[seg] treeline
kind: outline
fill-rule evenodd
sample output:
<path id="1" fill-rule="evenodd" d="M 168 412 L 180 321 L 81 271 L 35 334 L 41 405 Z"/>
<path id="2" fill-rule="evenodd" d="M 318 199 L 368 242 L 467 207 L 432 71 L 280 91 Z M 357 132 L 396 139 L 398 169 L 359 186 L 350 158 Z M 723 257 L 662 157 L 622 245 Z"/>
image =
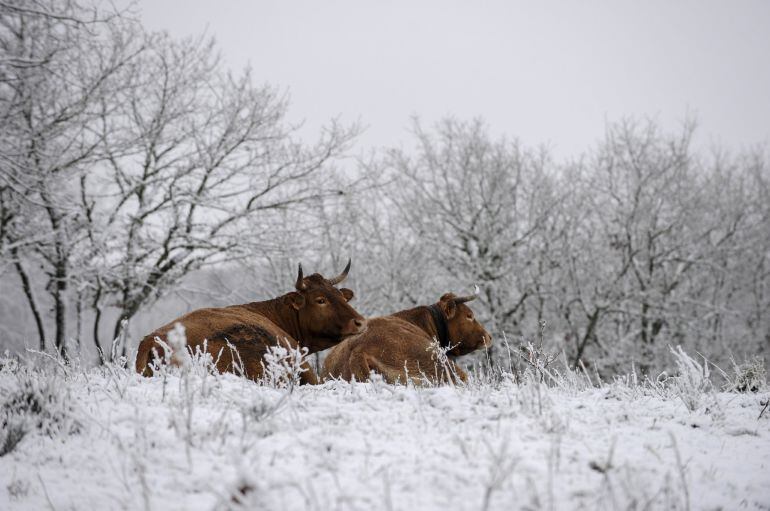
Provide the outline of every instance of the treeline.
<path id="1" fill-rule="evenodd" d="M 380 160 L 388 180 L 384 190 L 339 211 L 336 223 L 344 226 L 352 209 L 365 217 L 338 229 L 355 232 L 341 246 L 358 245 L 359 257 L 377 272 L 364 272 L 369 287 L 358 294 L 377 298 L 376 310 L 392 310 L 402 305 L 433 300 L 443 291 L 478 283 L 489 327 L 501 347 L 504 333 L 512 349 L 543 336 L 552 351 L 564 350 L 571 364 L 590 363 L 604 374 L 629 371 L 632 363 L 643 372 L 662 368 L 670 358 L 669 347 L 679 344 L 724 364 L 731 355 L 739 359 L 751 354 L 767 354 L 770 347 L 770 169 L 761 150 L 738 155 L 715 151 L 704 154 L 692 150 L 693 125 L 686 125 L 676 134 L 663 133 L 654 122 L 626 120 L 607 126 L 605 139 L 572 163 L 554 163 L 546 150 L 529 150 L 514 142 L 492 138 L 481 121 L 463 122 L 449 119 L 428 130 L 415 123 L 415 147 L 391 151 Z"/>
<path id="2" fill-rule="evenodd" d="M 428 128 L 413 121 L 413 147 L 383 150 L 367 159 L 350 159 L 359 127 L 330 122 L 314 143 L 301 142 L 286 118 L 287 96 L 269 85 L 256 85 L 249 71 L 234 75 L 221 65 L 214 44 L 205 38 L 179 40 L 146 31 L 127 13 L 90 7 L 73 1 L 0 2 L 0 281 L 23 299 L 40 348 L 67 353 L 67 339 L 76 338 L 106 352 L 126 324 L 208 268 L 239 272 L 240 295 L 262 298 L 286 290 L 297 260 L 321 270 L 354 258 L 353 281 L 360 311 L 375 315 L 434 300 L 445 291 L 465 292 L 477 283 L 483 295 L 477 306 L 499 345 L 516 346 L 542 334 L 551 350 L 564 350 L 570 362 L 592 364 L 602 372 L 658 369 L 669 345 L 679 344 L 716 358 L 769 352 L 770 333 L 770 176 L 764 150 L 737 153 L 693 150 L 691 124 L 674 134 L 662 132 L 654 122 L 629 120 L 609 125 L 603 140 L 572 162 L 554 162 L 547 149 L 523 147 L 514 140 L 492 138 L 482 121 L 445 120 Z M 128 340 L 158 325 L 133 325 Z M 0 313 L 2 322 L 18 320 Z"/>

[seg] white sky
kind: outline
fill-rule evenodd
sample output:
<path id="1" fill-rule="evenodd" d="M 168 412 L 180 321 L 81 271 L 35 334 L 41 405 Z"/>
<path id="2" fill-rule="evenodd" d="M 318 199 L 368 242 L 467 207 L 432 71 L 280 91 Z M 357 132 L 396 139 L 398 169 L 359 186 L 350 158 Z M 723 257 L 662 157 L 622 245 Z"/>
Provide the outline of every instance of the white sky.
<path id="1" fill-rule="evenodd" d="M 269 1 L 203 0 L 139 0 L 143 21 L 150 29 L 164 29 L 177 36 L 206 32 L 215 37 L 230 68 L 238 69 L 251 63 L 255 79 L 286 88 L 291 92 L 291 120 L 305 120 L 306 134 L 316 133 L 323 123 L 336 115 L 347 121 L 361 120 L 368 128 L 360 141 L 360 148 L 394 145 L 410 141 L 407 131 L 411 114 L 418 114 L 427 124 L 449 114 L 460 118 L 485 117 L 494 133 L 517 137 L 527 144 L 548 144 L 558 157 L 575 156 L 602 137 L 606 121 L 627 115 L 656 117 L 666 128 L 675 129 L 689 114 L 698 117 L 700 143 L 717 143 L 736 149 L 770 142 L 770 1 L 621 1 L 469 1 L 273 0 Z"/>

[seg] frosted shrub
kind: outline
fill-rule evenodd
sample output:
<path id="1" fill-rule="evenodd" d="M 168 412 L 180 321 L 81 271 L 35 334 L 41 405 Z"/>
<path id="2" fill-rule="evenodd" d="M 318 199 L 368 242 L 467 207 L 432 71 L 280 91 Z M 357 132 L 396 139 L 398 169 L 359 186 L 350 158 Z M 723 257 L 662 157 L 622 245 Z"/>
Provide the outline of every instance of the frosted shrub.
<path id="1" fill-rule="evenodd" d="M 197 390 L 199 389 L 201 397 L 205 398 L 209 394 L 206 383 L 206 377 L 212 364 L 211 357 L 197 349 L 195 353 L 191 354 L 188 348 L 184 325 L 177 322 L 167 335 L 168 342 L 164 347 L 164 355 L 166 363 L 162 367 L 160 373 L 163 378 L 163 397 L 165 401 L 165 388 L 168 375 L 167 367 L 178 368 L 180 373 L 179 382 L 179 391 L 177 398 L 173 400 L 170 409 L 170 423 L 180 437 L 184 440 L 187 458 L 191 460 L 191 449 L 195 444 L 197 429 L 197 425 L 194 419 L 194 413 L 197 406 L 196 401 Z"/>
<path id="2" fill-rule="evenodd" d="M 209 384 L 209 375 L 219 375 L 214 358 L 208 351 L 208 343 L 205 339 L 202 347 L 196 346 L 194 351 L 189 355 L 189 372 L 195 376 L 200 385 L 200 392 L 203 397 L 209 396 L 213 388 Z M 218 379 L 214 376 L 214 383 Z"/>
<path id="3" fill-rule="evenodd" d="M 11 500 L 20 500 L 24 498 L 29 494 L 30 490 L 30 484 L 28 480 L 18 479 L 14 476 L 13 480 L 5 487 Z"/>
<path id="4" fill-rule="evenodd" d="M 178 367 L 184 370 L 189 369 L 191 363 L 190 354 L 187 348 L 187 342 L 185 328 L 182 324 L 177 322 L 174 326 L 167 334 L 167 342 L 159 337 L 155 336 L 155 342 L 163 348 L 161 361 L 159 354 L 153 347 L 155 353 L 153 365 L 153 374 L 158 374 L 165 375 L 167 371 L 168 366 L 173 366 Z"/>
<path id="5" fill-rule="evenodd" d="M 710 374 L 706 360 L 702 364 L 695 360 L 684 352 L 679 345 L 676 349 L 670 348 L 675 359 L 678 371 L 678 375 L 672 378 L 674 392 L 683 402 L 689 411 L 695 411 L 700 405 L 705 394 L 713 388 L 710 379 Z"/>
<path id="6" fill-rule="evenodd" d="M 435 337 L 425 350 L 430 353 L 431 357 L 435 362 L 435 376 L 437 381 L 442 381 L 441 373 L 443 373 L 445 381 L 450 382 L 457 382 L 461 381 L 451 364 L 447 354 L 454 346 L 442 347 Z M 423 374 L 423 383 L 430 383 L 432 380 L 427 375 Z"/>
<path id="7" fill-rule="evenodd" d="M 71 434 L 80 431 L 80 424 L 74 417 L 74 411 L 67 394 L 67 387 L 56 377 L 49 377 L 33 372 L 22 371 L 17 374 L 18 386 L 10 391 L 0 407 L 0 423 L 2 431 L 0 435 L 0 457 L 12 451 L 25 435 L 34 431 L 39 431 L 48 436 L 53 436 L 59 433 Z"/>
<path id="8" fill-rule="evenodd" d="M 264 370 L 262 381 L 265 385 L 277 388 L 287 388 L 292 389 L 295 385 L 299 384 L 300 376 L 307 369 L 302 367 L 304 360 L 308 353 L 308 349 L 304 347 L 288 348 L 280 345 L 268 347 L 262 362 Z"/>
<path id="9" fill-rule="evenodd" d="M 26 434 L 28 429 L 24 420 L 19 417 L 8 417 L 3 419 L 2 426 L 2 431 L 0 434 L 0 457 L 10 453 L 19 444 Z"/>
<path id="10" fill-rule="evenodd" d="M 257 468 L 244 465 L 239 459 L 235 464 L 236 475 L 234 479 L 219 496 L 219 500 L 213 509 L 217 511 L 242 511 L 269 509 L 278 509 L 285 506 L 280 506 L 269 489 L 260 478 L 254 475 L 259 473 Z M 281 490 L 285 492 L 286 488 L 281 488 Z M 293 486 L 290 482 L 287 486 Z"/>
<path id="11" fill-rule="evenodd" d="M 519 358 L 519 362 L 523 362 L 526 364 L 523 373 L 517 366 L 516 373 L 516 378 L 517 382 L 521 382 L 525 380 L 529 369 L 534 370 L 540 382 L 559 384 L 549 368 L 552 363 L 557 360 L 559 353 L 548 352 L 544 347 L 544 338 L 547 325 L 546 321 L 541 320 L 539 324 L 539 335 L 536 343 L 528 339 L 525 344 L 520 345 L 518 349 L 515 353 Z M 508 346 L 507 339 L 504 344 Z M 508 347 L 510 360 L 510 347 Z"/>
<path id="12" fill-rule="evenodd" d="M 754 356 L 747 361 L 741 364 L 737 364 L 733 361 L 734 376 L 728 385 L 728 390 L 742 392 L 757 392 L 765 386 L 767 376 L 764 361 L 760 356 Z"/>
<path id="13" fill-rule="evenodd" d="M 582 364 L 580 369 L 570 367 L 569 362 L 566 357 L 565 353 L 562 351 L 556 355 L 560 360 L 560 364 L 552 368 L 550 372 L 554 375 L 553 381 L 555 385 L 563 390 L 575 395 L 580 392 L 594 387 L 593 383 L 585 368 Z"/>
<path id="14" fill-rule="evenodd" d="M 561 433 L 567 430 L 567 422 L 556 410 L 552 396 L 551 390 L 545 382 L 541 380 L 542 375 L 531 369 L 527 369 L 524 373 L 521 381 L 516 390 L 516 396 L 522 411 L 525 415 L 537 419 L 541 426 L 542 430 L 548 433 Z"/>
<path id="15" fill-rule="evenodd" d="M 21 365 L 18 359 L 11 356 L 11 355 L 7 349 L 0 358 L 0 373 L 17 374 L 21 369 Z"/>
<path id="16" fill-rule="evenodd" d="M 171 347 L 172 353 L 170 357 L 170 361 L 172 365 L 185 369 L 189 368 L 190 364 L 190 355 L 187 349 L 187 342 L 185 328 L 181 323 L 177 322 L 172 329 L 167 334 L 168 343 Z"/>

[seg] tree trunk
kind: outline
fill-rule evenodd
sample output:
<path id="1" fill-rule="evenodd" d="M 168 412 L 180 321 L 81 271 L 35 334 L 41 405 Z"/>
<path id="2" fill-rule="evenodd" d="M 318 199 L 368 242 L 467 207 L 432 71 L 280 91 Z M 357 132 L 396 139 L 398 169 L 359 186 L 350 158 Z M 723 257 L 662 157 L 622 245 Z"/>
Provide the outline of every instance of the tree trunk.
<path id="1" fill-rule="evenodd" d="M 165 261 L 163 264 L 153 270 L 147 279 L 139 292 L 131 296 L 129 292 L 128 283 L 124 281 L 123 300 L 120 315 L 117 320 L 113 332 L 113 344 L 120 335 L 123 329 L 123 322 L 129 321 L 137 313 L 148 298 L 152 294 L 154 287 L 163 276 L 175 267 L 178 262 L 173 259 Z M 126 357 L 127 351 L 127 343 L 125 339 L 121 348 L 121 355 Z"/>
<path id="2" fill-rule="evenodd" d="M 122 344 L 120 347 L 120 356 L 126 356 L 127 352 L 127 341 L 124 332 L 124 323 L 127 323 L 133 316 L 135 312 L 127 311 L 124 308 L 116 321 L 113 331 L 112 342 L 110 353 L 110 357 L 113 362 L 117 353 L 115 349 L 115 343 L 120 341 L 123 335 Z"/>
<path id="3" fill-rule="evenodd" d="M 23 291 L 26 297 L 36 325 L 39 337 L 39 351 L 45 351 L 45 334 L 43 322 L 38 308 L 28 276 L 21 263 L 18 257 L 18 249 L 14 247 L 11 250 L 11 254 L 14 260 L 14 266 L 22 284 Z"/>
<path id="4" fill-rule="evenodd" d="M 79 290 L 77 294 L 76 301 L 76 333 L 75 338 L 77 349 L 77 355 L 79 358 L 82 357 L 82 346 L 81 342 L 82 334 L 82 292 Z"/>
<path id="5" fill-rule="evenodd" d="M 641 330 L 641 340 L 640 353 L 641 359 L 639 363 L 639 368 L 642 375 L 648 374 L 653 366 L 655 359 L 653 345 L 654 338 L 650 329 L 650 321 L 649 315 L 650 306 L 646 301 L 642 303 L 640 324 Z"/>
<path id="6" fill-rule="evenodd" d="M 54 280 L 54 290 L 53 295 L 54 299 L 55 319 L 56 330 L 55 339 L 55 346 L 61 356 L 64 360 L 68 359 L 66 344 L 66 296 L 67 284 L 66 280 L 67 276 L 66 263 L 59 259 L 56 264 Z"/>
<path id="7" fill-rule="evenodd" d="M 41 198 L 46 205 L 46 209 L 54 238 L 54 244 L 55 256 L 51 258 L 54 268 L 54 273 L 50 283 L 52 287 L 50 291 L 54 301 L 55 326 L 56 330 L 54 339 L 55 347 L 59 354 L 64 360 L 68 360 L 66 345 L 66 303 L 68 255 L 66 249 L 66 235 L 61 222 L 62 218 L 58 215 L 44 189 L 41 193 Z"/>
<path id="8" fill-rule="evenodd" d="M 101 346 L 99 332 L 101 317 L 102 313 L 102 309 L 99 303 L 102 291 L 101 285 L 99 285 L 93 301 L 92 307 L 94 310 L 93 333 L 93 339 L 97 352 L 99 363 L 101 365 L 105 363 L 105 358 L 103 350 Z"/>
<path id="9" fill-rule="evenodd" d="M 573 368 L 577 368 L 588 342 L 591 338 L 593 336 L 600 313 L 600 309 L 594 309 L 594 311 L 589 318 L 589 322 L 584 335 L 578 346 L 577 351 L 572 364 Z"/>

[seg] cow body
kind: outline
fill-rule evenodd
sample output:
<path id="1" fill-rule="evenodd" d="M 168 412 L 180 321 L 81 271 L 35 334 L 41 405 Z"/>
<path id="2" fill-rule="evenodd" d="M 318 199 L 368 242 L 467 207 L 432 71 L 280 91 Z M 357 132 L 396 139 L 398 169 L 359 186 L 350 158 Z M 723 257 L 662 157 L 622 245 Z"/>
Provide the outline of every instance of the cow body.
<path id="1" fill-rule="evenodd" d="M 328 281 L 318 274 L 304 278 L 300 269 L 295 291 L 271 300 L 218 308 L 198 309 L 182 316 L 157 329 L 142 340 L 137 351 L 136 371 L 147 376 L 152 375 L 152 366 L 165 360 L 169 333 L 178 322 L 184 326 L 188 348 L 193 351 L 197 349 L 208 352 L 213 358 L 219 371 L 241 373 L 248 378 L 257 379 L 263 375 L 263 357 L 270 346 L 282 346 L 292 349 L 304 347 L 311 353 L 331 347 L 347 336 L 362 333 L 366 327 L 366 322 L 347 302 L 354 295 L 349 289 L 337 289 L 332 285 L 342 280 L 347 273 L 349 264 L 342 276 Z M 317 377 L 310 365 L 304 362 L 301 383 L 317 383 Z"/>
<path id="2" fill-rule="evenodd" d="M 469 301 L 471 297 L 459 298 L 451 294 L 445 294 L 438 303 L 430 306 L 420 306 L 387 316 L 369 319 L 367 332 L 347 339 L 331 349 L 324 362 L 323 377 L 328 378 L 341 378 L 347 380 L 367 381 L 371 372 L 379 373 L 388 383 L 406 382 L 410 380 L 416 384 L 466 380 L 468 375 L 451 359 L 491 344 L 491 337 L 475 319 L 472 313 L 462 300 Z"/>

